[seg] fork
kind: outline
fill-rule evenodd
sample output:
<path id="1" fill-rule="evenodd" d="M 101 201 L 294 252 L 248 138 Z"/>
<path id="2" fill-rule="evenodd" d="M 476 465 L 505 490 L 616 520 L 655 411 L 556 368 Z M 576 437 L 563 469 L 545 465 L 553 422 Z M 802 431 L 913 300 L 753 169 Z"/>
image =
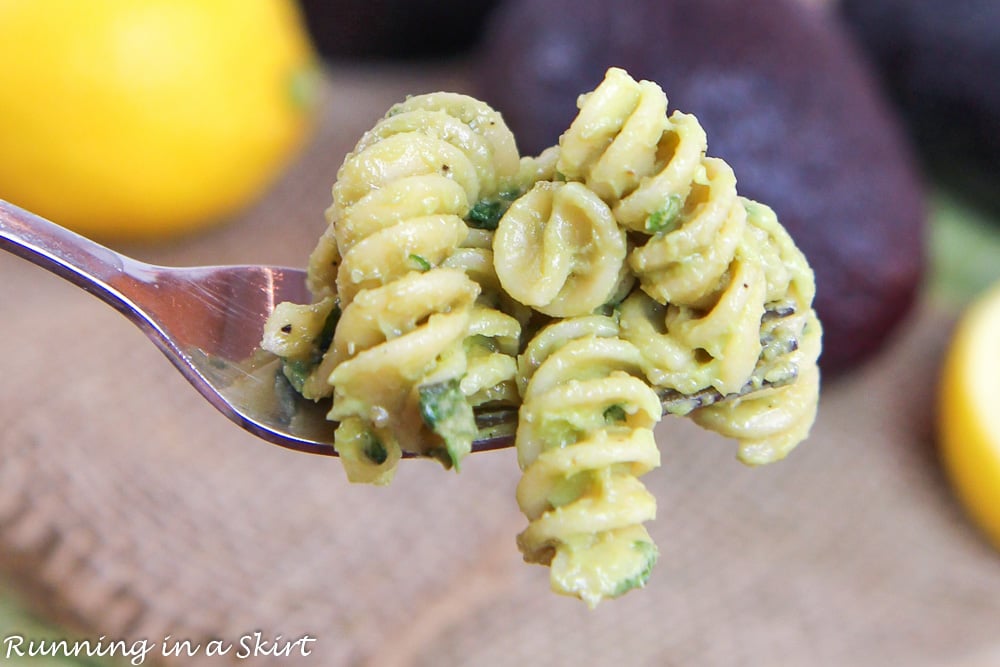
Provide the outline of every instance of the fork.
<path id="1" fill-rule="evenodd" d="M 284 378 L 280 359 L 259 349 L 264 323 L 278 302 L 308 303 L 310 299 L 304 270 L 262 265 L 171 267 L 155 265 L 132 259 L 10 203 L 0 200 L 0 247 L 63 278 L 110 305 L 141 329 L 190 383 L 218 411 L 245 430 L 269 442 L 297 451 L 336 456 L 333 444 L 334 424 L 326 418 L 328 406 L 302 398 Z M 477 411 L 479 435 L 473 444 L 474 452 L 513 446 L 517 414 L 513 408 Z M 679 413 L 730 398 L 710 389 L 690 395 L 660 391 L 666 412 Z M 762 383 L 749 383 L 740 394 L 759 389 Z"/>
<path id="2" fill-rule="evenodd" d="M 218 411 L 244 429 L 269 442 L 298 451 L 336 456 L 332 441 L 335 425 L 326 418 L 327 406 L 304 399 L 292 389 L 281 370 L 280 360 L 259 348 L 264 322 L 279 302 L 310 302 L 304 270 L 266 265 L 170 267 L 142 262 L 121 254 L 10 203 L 0 199 L 0 247 L 55 274 L 99 298 L 140 328 L 190 383 Z M 473 448 L 480 451 L 512 446 L 516 414 L 509 409 L 478 414 L 480 434 Z"/>

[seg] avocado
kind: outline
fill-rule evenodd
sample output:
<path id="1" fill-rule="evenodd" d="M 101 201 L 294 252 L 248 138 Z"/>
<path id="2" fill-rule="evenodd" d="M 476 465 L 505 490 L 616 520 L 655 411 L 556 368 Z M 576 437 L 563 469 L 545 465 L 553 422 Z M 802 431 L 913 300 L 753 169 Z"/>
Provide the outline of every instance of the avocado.
<path id="1" fill-rule="evenodd" d="M 727 160 L 735 170 L 741 194 L 772 206 L 815 270 L 818 289 L 816 307 L 825 329 L 822 365 L 827 374 L 844 371 L 871 357 L 891 336 L 910 309 L 919 290 L 925 261 L 925 219 L 921 178 L 900 123 L 840 23 L 834 17 L 793 0 L 624 0 L 613 4 L 592 0 L 509 0 L 491 15 L 474 71 L 475 93 L 501 110 L 525 154 L 553 145 L 575 116 L 577 96 L 596 87 L 609 65 L 626 68 L 634 77 L 655 80 L 667 93 L 672 108 L 697 115 L 708 135 L 709 154 Z"/>
<path id="2" fill-rule="evenodd" d="M 300 5 L 314 42 L 321 55 L 331 60 L 340 59 L 391 60 L 448 56 L 468 51 L 479 38 L 486 16 L 499 0 L 336 0 L 300 0 Z"/>
<path id="3" fill-rule="evenodd" d="M 885 85 L 904 116 L 929 170 L 938 179 L 995 214 L 1000 214 L 1000 2 L 991 0 L 841 0 L 840 14 L 874 64 Z"/>

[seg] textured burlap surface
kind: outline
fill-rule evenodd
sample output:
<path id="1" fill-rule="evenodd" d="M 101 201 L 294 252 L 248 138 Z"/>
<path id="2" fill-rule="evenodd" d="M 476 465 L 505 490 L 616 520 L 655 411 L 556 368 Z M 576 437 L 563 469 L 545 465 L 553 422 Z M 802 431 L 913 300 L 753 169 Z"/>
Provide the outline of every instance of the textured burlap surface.
<path id="1" fill-rule="evenodd" d="M 662 555 L 649 587 L 589 612 L 582 603 L 548 593 L 547 569 L 521 564 L 513 537 L 524 525 L 512 496 L 519 472 L 511 451 L 474 456 L 457 476 L 429 462 L 405 462 L 392 486 L 378 489 L 348 485 L 337 461 L 280 450 L 241 431 L 207 406 L 138 331 L 99 301 L 14 257 L 0 255 L 0 345 L 0 568 L 44 611 L 93 638 L 222 640 L 236 645 L 226 658 L 197 655 L 176 664 L 428 665 L 887 665 L 927 666 L 1000 664 L 1000 558 L 970 528 L 945 485 L 933 451 L 932 402 L 936 371 L 950 318 L 926 304 L 885 354 L 860 372 L 826 386 L 814 435 L 785 462 L 753 471 L 736 462 L 732 444 L 670 418 L 657 430 L 665 465 L 644 479 L 659 499 L 659 518 L 650 526 Z M 260 262 L 302 264 L 321 229 L 331 181 L 345 152 L 382 111 L 407 92 L 462 86 L 450 73 L 336 72 L 319 136 L 303 159 L 265 201 L 229 226 L 167 247 L 126 249 L 143 259 L 176 264 Z M 314 637 L 308 658 L 238 660 L 239 638 L 257 631 L 266 639 Z"/>

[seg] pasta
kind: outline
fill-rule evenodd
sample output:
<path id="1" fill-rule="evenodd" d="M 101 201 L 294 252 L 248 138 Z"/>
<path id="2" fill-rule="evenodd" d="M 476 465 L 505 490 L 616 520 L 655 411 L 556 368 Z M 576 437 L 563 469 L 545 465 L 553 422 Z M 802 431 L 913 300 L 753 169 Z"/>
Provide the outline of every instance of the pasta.
<path id="1" fill-rule="evenodd" d="M 513 203 L 504 215 L 494 240 L 495 267 L 502 286 L 514 299 L 547 315 L 566 317 L 590 313 L 606 302 L 618 284 L 626 254 L 626 238 L 603 201 L 581 184 L 538 181 L 531 190 Z"/>
<path id="2" fill-rule="evenodd" d="M 489 232 L 474 234 L 466 220 L 516 186 L 523 167 L 511 134 L 498 114 L 483 103 L 463 95 L 441 93 L 412 97 L 392 108 L 376 126 L 362 137 L 339 171 L 327 216 L 330 223 L 309 259 L 309 289 L 324 304 L 335 303 L 338 317 L 331 340 L 310 347 L 308 355 L 274 334 L 292 328 L 299 337 L 320 340 L 313 316 L 308 329 L 289 321 L 290 309 L 276 310 L 264 346 L 285 359 L 286 373 L 304 396 L 315 400 L 332 397 L 331 420 L 338 422 L 334 443 L 352 481 L 388 483 L 403 452 L 435 456 L 447 466 L 458 466 L 477 434 L 472 405 L 516 402 L 514 357 L 520 337 L 520 321 L 498 309 Z"/>
<path id="3" fill-rule="evenodd" d="M 676 112 L 667 117 L 665 96 L 655 84 L 635 81 L 622 70 L 611 69 L 598 89 L 582 98 L 580 112 L 560 142 L 559 172 L 582 181 L 605 198 L 619 223 L 638 239 L 627 260 L 641 287 L 628 296 L 619 308 L 622 336 L 641 349 L 651 384 L 690 394 L 710 386 L 723 395 L 740 392 L 745 385 L 800 375 L 794 383 L 695 411 L 691 416 L 699 424 L 740 441 L 740 458 L 752 464 L 778 460 L 806 436 L 813 420 L 818 394 L 817 360 L 821 330 L 811 306 L 815 291 L 809 265 L 768 207 L 738 196 L 734 173 L 724 161 L 706 156 L 706 136 L 694 117 Z M 771 358 L 764 354 L 764 343 L 775 338 L 796 341 L 797 348 Z M 793 313 L 776 331 L 774 321 L 765 321 L 765 312 L 783 309 Z"/>
<path id="4" fill-rule="evenodd" d="M 626 264 L 639 289 L 609 289 L 606 279 L 602 291 L 616 305 L 616 339 L 629 344 L 631 371 L 653 386 L 687 395 L 711 388 L 723 396 L 741 393 L 748 387 L 764 390 L 706 407 L 687 406 L 696 423 L 739 441 L 739 458 L 753 465 L 778 460 L 807 435 L 815 414 L 818 386 L 819 324 L 810 308 L 814 292 L 809 267 L 768 208 L 738 196 L 734 172 L 724 161 L 706 156 L 707 138 L 695 117 L 677 112 L 668 115 L 666 95 L 653 82 L 637 82 L 620 69 L 611 69 L 596 90 L 581 97 L 579 114 L 560 140 L 556 170 L 567 182 L 560 191 L 581 186 L 605 203 L 615 222 L 632 241 Z M 539 369 L 574 352 L 573 361 L 558 362 L 565 381 L 579 391 L 578 376 L 588 376 L 587 400 L 571 403 L 558 383 L 541 390 L 533 379 L 525 379 L 517 446 L 524 476 L 517 500 L 530 522 L 519 543 L 527 561 L 551 562 L 553 589 L 581 596 L 590 603 L 621 592 L 605 580 L 573 571 L 578 588 L 568 588 L 564 552 L 574 553 L 574 543 L 593 544 L 608 534 L 606 519 L 630 512 L 651 519 L 651 505 L 635 487 L 623 503 L 629 510 L 594 506 L 579 523 L 565 519 L 576 505 L 545 504 L 539 498 L 563 497 L 558 488 L 580 478 L 628 477 L 614 459 L 590 460 L 584 453 L 598 430 L 577 436 L 557 432 L 538 437 L 538 414 L 560 415 L 559 405 L 570 405 L 576 419 L 596 419 L 608 410 L 599 388 L 620 378 L 621 370 L 589 361 L 586 350 L 597 358 L 609 339 L 590 337 L 563 344 Z M 579 234 L 573 241 L 560 239 L 552 204 L 528 204 L 528 196 L 512 205 L 500 223 L 495 242 L 496 258 L 507 260 L 511 278 L 503 285 L 522 301 L 544 312 L 556 287 L 537 265 L 549 260 L 553 272 L 564 276 L 566 260 L 548 248 L 555 245 L 566 255 L 594 241 Z M 550 456 L 573 462 L 546 484 L 537 483 L 535 469 Z M 610 276 L 618 266 L 619 245 L 607 243 L 609 256 L 599 260 Z M 597 562 L 636 563 L 636 555 L 617 549 L 615 557 Z M 576 310 L 548 312 L 560 316 L 579 315 L 603 302 L 597 299 Z M 791 311 L 791 318 L 766 317 L 767 312 Z M 616 448 L 605 443 L 601 449 L 608 458 Z M 626 588 L 643 582 L 625 575 Z M 648 468 L 625 469 L 639 475 Z M 533 214 L 523 214 L 521 201 Z"/>
<path id="5" fill-rule="evenodd" d="M 767 300 L 791 311 L 793 316 L 765 321 L 761 329 L 763 340 L 778 351 L 773 358 L 766 354 L 762 356 L 762 375 L 778 381 L 797 373 L 795 382 L 694 411 L 690 416 L 697 424 L 739 441 L 739 458 L 749 464 L 765 464 L 784 458 L 792 448 L 807 436 L 816 414 L 819 389 L 819 374 L 817 363 L 821 348 L 822 327 L 811 306 L 815 291 L 813 275 L 804 256 L 778 221 L 773 211 L 764 205 L 747 201 L 750 237 L 766 274 Z"/>
<path id="6" fill-rule="evenodd" d="M 516 539 L 526 561 L 549 566 L 552 590 L 581 598 L 590 606 L 644 585 L 659 554 L 644 524 L 656 517 L 656 499 L 638 479 L 661 464 L 653 429 L 667 411 L 738 442 L 738 459 L 755 466 L 781 459 L 808 435 L 817 409 L 822 328 L 811 306 L 816 291 L 810 267 L 771 209 L 738 195 L 735 173 L 724 161 L 707 155 L 707 136 L 695 116 L 671 111 L 660 87 L 612 67 L 598 87 L 578 99 L 579 113 L 556 145 L 536 156 L 520 156 L 512 135 L 497 111 L 470 97 L 445 92 L 414 96 L 396 105 L 360 140 L 337 174 L 327 226 L 309 259 L 308 278 L 312 304 L 279 304 L 266 325 L 261 346 L 279 356 L 289 383 L 309 400 L 330 400 L 336 447 L 351 481 L 388 484 L 403 454 L 425 455 L 456 469 L 477 436 L 476 411 L 517 410 L 515 445 L 522 474 L 515 499 L 529 523 Z"/>
<path id="7" fill-rule="evenodd" d="M 645 380 L 639 350 L 617 336 L 617 323 L 605 316 L 588 316 L 562 320 L 543 329 L 530 343 L 522 358 L 520 379 L 525 386 L 516 439 L 519 462 L 524 472 L 517 489 L 517 501 L 530 523 L 517 539 L 526 561 L 550 565 L 552 588 L 558 592 L 578 596 L 592 606 L 605 597 L 615 597 L 645 584 L 658 553 L 642 522 L 655 518 L 656 500 L 637 478 L 661 463 L 652 429 L 662 415 L 660 400 Z"/>

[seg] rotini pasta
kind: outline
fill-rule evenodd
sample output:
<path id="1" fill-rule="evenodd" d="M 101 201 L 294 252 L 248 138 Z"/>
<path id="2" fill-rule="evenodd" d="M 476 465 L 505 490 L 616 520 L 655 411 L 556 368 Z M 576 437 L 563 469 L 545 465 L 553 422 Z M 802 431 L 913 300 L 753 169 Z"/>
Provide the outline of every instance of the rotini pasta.
<path id="1" fill-rule="evenodd" d="M 626 254 L 625 232 L 618 227 L 609 209 L 603 201 L 581 184 L 538 181 L 532 189 L 514 202 L 502 217 L 493 244 L 497 275 L 505 291 L 519 302 L 550 316 L 569 317 L 590 313 L 607 301 L 618 284 Z"/>
<path id="2" fill-rule="evenodd" d="M 801 322 L 810 316 L 813 293 L 810 269 L 768 208 L 737 196 L 735 175 L 724 161 L 704 156 L 707 146 L 704 133 L 694 117 L 678 113 L 666 115 L 666 98 L 655 84 L 635 81 L 622 70 L 612 69 L 594 92 L 582 97 L 580 113 L 560 141 L 561 154 L 556 169 L 570 177 L 578 178 L 606 199 L 619 223 L 639 238 L 627 259 L 642 289 L 629 295 L 620 308 L 622 335 L 641 348 L 652 384 L 690 394 L 710 386 L 725 395 L 740 391 L 760 366 L 769 325 L 763 322 L 767 308 L 789 307 Z M 803 350 L 784 361 L 803 373 L 805 386 L 816 360 Z M 699 413 L 698 422 L 708 425 L 710 416 L 733 408 L 719 405 Z M 758 405 L 753 397 L 741 400 L 744 405 Z M 803 326 L 791 336 L 797 340 L 803 333 Z M 803 388 L 776 390 L 790 394 Z M 818 322 L 808 328 L 818 332 Z M 743 446 L 741 457 L 751 450 Z"/>
<path id="3" fill-rule="evenodd" d="M 806 436 L 815 414 L 818 385 L 817 357 L 819 326 L 811 309 L 813 293 L 809 268 L 768 209 L 738 196 L 735 175 L 724 161 L 706 156 L 706 135 L 694 117 L 676 112 L 668 116 L 666 97 L 656 84 L 635 81 L 621 70 L 612 69 L 594 91 L 580 98 L 580 113 L 560 140 L 556 168 L 567 184 L 537 184 L 534 190 L 580 187 L 606 203 L 615 223 L 634 242 L 627 254 L 627 268 L 640 287 L 629 292 L 627 281 L 619 281 L 616 335 L 639 355 L 634 360 L 650 385 L 688 395 L 711 388 L 724 397 L 779 383 L 785 384 L 706 407 L 688 406 L 695 422 L 740 441 L 739 457 L 749 463 L 762 463 L 780 458 Z M 559 286 L 541 266 L 544 262 L 557 277 L 565 276 L 564 261 L 549 246 L 568 254 L 575 245 L 559 238 L 550 203 L 536 204 L 526 196 L 512 205 L 500 222 L 495 242 L 497 271 L 506 290 L 521 301 L 543 312 Z M 538 532 L 557 544 L 553 532 L 544 532 L 542 517 L 562 515 L 550 507 L 542 510 L 528 499 L 543 497 L 531 471 L 542 451 L 554 451 L 572 460 L 566 434 L 552 432 L 540 439 L 530 421 L 536 413 L 558 410 L 568 400 L 554 389 L 547 390 L 555 399 L 549 404 L 532 380 L 523 381 L 523 403 L 517 445 L 527 487 L 537 491 L 518 495 L 530 523 L 519 543 L 528 561 L 545 561 L 549 555 L 536 546 Z M 582 315 L 609 301 L 609 280 L 605 279 L 602 298 L 582 303 L 578 311 L 548 313 L 555 316 Z M 557 360 L 578 346 L 598 349 L 593 337 L 565 345 L 552 356 Z M 564 484 L 586 470 L 582 464 L 560 472 L 557 482 Z M 601 261 L 611 276 L 620 248 L 611 244 L 616 253 Z M 576 361 L 567 377 L 590 372 L 587 362 Z M 599 520 L 591 518 L 589 540 L 604 532 Z M 590 589 L 580 594 L 591 602 L 605 594 Z M 554 588 L 568 592 L 557 583 L 563 578 L 552 565 Z M 788 310 L 792 317 L 769 317 L 768 313 Z M 591 415 L 598 413 L 599 401 L 591 406 Z M 574 528 L 586 534 L 583 522 Z"/>
<path id="4" fill-rule="evenodd" d="M 522 328 L 529 314 L 502 292 L 494 268 L 491 230 L 472 229 L 465 244 L 444 261 L 443 266 L 460 269 L 482 288 L 471 316 L 469 328 L 464 343 L 467 362 L 466 374 L 461 381 L 461 390 L 472 406 L 511 407 L 519 404 L 516 383 L 516 358 L 519 348 Z"/>
<path id="5" fill-rule="evenodd" d="M 520 337 L 520 321 L 496 309 L 500 291 L 489 286 L 496 282 L 489 237 L 467 224 L 485 206 L 516 190 L 524 167 L 509 130 L 495 111 L 469 96 L 441 93 L 412 97 L 390 109 L 385 118 L 365 134 L 339 170 L 327 216 L 330 223 L 309 259 L 309 287 L 324 309 L 337 312 L 335 331 L 327 340 L 317 332 L 317 305 L 276 310 L 264 346 L 285 358 L 286 374 L 307 399 L 333 398 L 330 418 L 338 422 L 335 444 L 353 481 L 388 482 L 402 452 L 432 455 L 456 467 L 477 433 L 471 406 L 489 403 L 517 404 L 514 360 Z M 298 336 L 322 343 L 307 344 L 283 334 L 292 324 Z M 290 315 L 309 322 L 310 329 L 289 320 Z"/>
<path id="6" fill-rule="evenodd" d="M 521 360 L 521 376 L 524 392 L 516 438 L 519 462 L 524 472 L 517 490 L 517 502 L 531 523 L 517 540 L 526 560 L 550 565 L 553 590 L 580 597 L 592 606 L 605 597 L 615 597 L 645 583 L 658 553 L 642 523 L 655 518 L 656 500 L 636 478 L 659 465 L 660 455 L 651 429 L 661 417 L 661 403 L 644 378 L 640 353 L 634 346 L 618 337 L 616 322 L 602 315 L 562 320 L 546 327 L 531 341 Z"/>
<path id="7" fill-rule="evenodd" d="M 405 452 L 435 457 L 456 468 L 477 434 L 474 410 L 517 409 L 515 444 L 522 473 L 515 499 L 529 522 L 516 541 L 526 561 L 548 565 L 553 590 L 583 599 L 590 605 L 644 585 L 659 554 L 643 524 L 656 516 L 656 500 L 638 479 L 661 463 L 653 428 L 666 410 L 739 442 L 738 458 L 754 465 L 781 459 L 809 433 L 818 402 L 821 327 L 811 307 L 816 288 L 807 262 L 769 208 L 738 195 L 735 173 L 723 160 L 707 156 L 707 136 L 694 116 L 668 110 L 667 97 L 657 85 L 612 67 L 601 84 L 578 100 L 579 113 L 556 145 L 535 157 L 519 156 L 513 137 L 498 113 L 474 98 L 446 92 L 414 96 L 394 106 L 358 143 L 337 174 L 326 228 L 309 259 L 308 278 L 313 304 L 280 304 L 266 325 L 262 346 L 282 358 L 285 377 L 307 399 L 332 399 L 329 418 L 336 423 L 335 443 L 350 480 L 387 484 Z"/>
<path id="8" fill-rule="evenodd" d="M 777 349 L 772 358 L 765 353 L 762 358 L 762 378 L 780 379 L 793 374 L 797 376 L 795 382 L 694 411 L 691 416 L 696 423 L 738 441 L 740 460 L 753 465 L 768 463 L 784 458 L 792 448 L 807 437 L 816 414 L 819 391 L 819 374 L 817 363 L 821 347 L 822 327 L 811 307 L 815 292 L 814 277 L 805 258 L 769 208 L 756 202 L 745 201 L 750 231 L 747 240 L 765 273 L 767 301 L 792 312 L 792 316 L 765 321 L 761 328 L 762 339 Z"/>

